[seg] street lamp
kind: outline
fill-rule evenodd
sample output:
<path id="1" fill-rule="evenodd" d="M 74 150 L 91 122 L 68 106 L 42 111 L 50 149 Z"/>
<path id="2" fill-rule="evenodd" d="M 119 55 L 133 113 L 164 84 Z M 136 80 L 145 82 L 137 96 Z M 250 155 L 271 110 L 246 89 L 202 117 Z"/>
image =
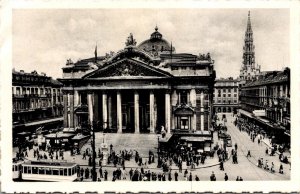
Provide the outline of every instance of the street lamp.
<path id="1" fill-rule="evenodd" d="M 95 135 L 94 128 L 98 126 L 96 124 L 93 120 L 92 124 L 89 125 L 89 129 L 92 135 L 92 145 L 91 143 L 92 147 L 92 166 L 93 180 L 91 180 L 95 182 L 97 179 L 96 175 L 95 177 L 96 173 L 96 164 L 95 157 L 96 159 L 95 144 Z"/>

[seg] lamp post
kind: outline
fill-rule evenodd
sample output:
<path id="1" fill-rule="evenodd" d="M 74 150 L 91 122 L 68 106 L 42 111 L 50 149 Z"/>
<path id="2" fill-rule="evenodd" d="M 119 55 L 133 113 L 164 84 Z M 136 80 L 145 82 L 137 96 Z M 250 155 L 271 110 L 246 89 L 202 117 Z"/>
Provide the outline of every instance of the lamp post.
<path id="1" fill-rule="evenodd" d="M 94 128 L 98 126 L 96 124 L 95 122 L 91 122 L 93 123 L 89 125 L 89 128 L 92 135 L 92 145 L 91 143 L 92 147 L 92 174 L 93 172 L 92 176 L 93 175 L 92 177 L 94 178 L 91 180 L 95 182 L 97 179 L 96 175 L 95 177 L 96 173 L 96 164 L 95 157 L 96 159 L 95 144 L 95 135 Z"/>

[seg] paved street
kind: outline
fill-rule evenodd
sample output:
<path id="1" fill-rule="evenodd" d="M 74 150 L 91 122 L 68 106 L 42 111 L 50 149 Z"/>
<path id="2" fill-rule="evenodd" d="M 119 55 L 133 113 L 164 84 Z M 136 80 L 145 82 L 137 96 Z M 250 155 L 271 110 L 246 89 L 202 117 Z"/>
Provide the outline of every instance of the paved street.
<path id="1" fill-rule="evenodd" d="M 183 164 L 183 169 L 188 169 L 188 173 L 192 172 L 193 178 L 197 175 L 202 180 L 208 180 L 212 172 L 215 173 L 217 180 L 224 180 L 224 173 L 228 173 L 229 180 L 236 180 L 236 176 L 241 176 L 245 180 L 288 180 L 290 176 L 290 166 L 287 164 L 283 164 L 284 174 L 279 174 L 278 171 L 280 163 L 278 156 L 279 155 L 271 156 L 265 154 L 265 150 L 267 146 L 262 141 L 260 145 L 256 141 L 252 142 L 248 134 L 234 126 L 232 114 L 226 114 L 227 120 L 226 126 L 228 127 L 228 132 L 232 138 L 232 147 L 227 148 L 229 155 L 236 142 L 238 146 L 238 164 L 232 164 L 232 157 L 227 161 L 224 164 L 225 171 L 220 171 L 217 157 L 211 158 L 206 159 L 205 164 L 201 164 L 194 170 L 190 171 L 190 168 Z M 157 142 L 158 134 L 119 134 L 111 133 L 103 135 L 102 133 L 96 133 L 96 149 L 98 149 L 103 141 L 103 137 L 105 136 L 105 142 L 113 145 L 113 149 L 118 153 L 122 150 L 132 150 L 133 152 L 138 151 L 141 157 L 143 157 L 143 162 L 147 162 L 149 149 L 155 153 L 155 163 L 143 166 L 144 170 L 150 170 L 151 172 L 162 173 L 162 169 L 157 168 L 157 156 L 156 152 L 157 148 Z M 87 166 L 88 164 L 88 159 L 84 160 L 81 155 L 70 156 L 70 152 L 66 151 L 64 154 L 64 160 L 77 163 L 84 168 L 92 168 Z M 257 159 L 262 157 L 268 160 L 270 165 L 272 161 L 274 163 L 276 172 L 272 173 L 261 168 L 257 167 Z M 125 162 L 128 180 L 129 178 L 128 173 L 130 169 L 142 168 L 136 164 L 133 158 L 129 161 Z M 103 172 L 106 168 L 108 172 L 108 180 L 112 180 L 112 173 L 116 168 L 111 164 L 103 168 Z M 214 133 L 214 142 L 220 145 L 222 144 L 222 140 L 217 140 L 217 133 Z M 174 181 L 174 172 L 178 171 L 178 167 L 172 164 L 172 176 Z M 85 145 L 83 146 L 82 151 L 92 147 L 90 141 Z M 30 150 L 29 155 L 27 159 L 34 160 L 33 155 L 33 150 Z M 179 180 L 185 180 L 183 173 L 179 173 Z M 250 149 L 252 157 L 247 158 L 246 156 L 248 151 Z M 96 159 L 97 166 L 98 168 L 98 159 Z M 83 181 L 90 181 L 89 179 Z"/>
<path id="2" fill-rule="evenodd" d="M 232 175 L 237 176 L 241 172 L 243 172 L 241 176 L 246 180 L 289 180 L 290 176 L 290 165 L 283 163 L 284 174 L 279 174 L 278 171 L 280 163 L 278 156 L 279 155 L 271 156 L 265 154 L 265 150 L 267 146 L 262 142 L 259 145 L 256 138 L 254 142 L 251 141 L 250 136 L 244 131 L 240 132 L 238 128 L 234 126 L 232 114 L 226 114 L 227 119 L 228 133 L 231 135 L 233 144 L 238 143 L 238 164 L 233 164 L 230 162 L 225 163 L 225 169 L 228 169 Z M 269 161 L 269 164 L 274 161 L 275 170 L 276 172 L 274 174 L 270 172 L 256 166 L 258 158 L 262 158 Z M 250 150 L 252 157 L 246 158 L 248 150 Z"/>

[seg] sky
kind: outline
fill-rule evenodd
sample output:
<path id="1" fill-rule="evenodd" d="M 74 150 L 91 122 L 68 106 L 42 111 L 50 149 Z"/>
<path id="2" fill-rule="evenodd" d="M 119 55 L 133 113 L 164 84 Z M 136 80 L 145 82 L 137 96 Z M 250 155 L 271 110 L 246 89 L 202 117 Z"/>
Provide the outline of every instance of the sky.
<path id="1" fill-rule="evenodd" d="M 39 73 L 43 72 L 54 78 L 62 78 L 62 69 L 69 58 L 75 62 L 80 59 L 93 57 L 96 44 L 98 49 L 98 56 L 113 51 L 117 52 L 125 47 L 125 42 L 129 34 L 132 33 L 138 44 L 149 38 L 156 25 L 163 38 L 172 43 L 178 53 L 190 53 L 198 55 L 200 53 L 210 53 L 215 62 L 214 66 L 216 71 L 217 78 L 238 77 L 242 62 L 244 39 L 247 23 L 248 9 L 25 9 L 13 9 L 13 22 L 12 37 L 13 45 L 12 54 L 13 68 L 27 72 L 35 70 Z M 289 65 L 290 49 L 289 37 L 290 29 L 288 9 L 250 9 L 255 49 L 256 62 L 261 66 L 261 71 L 280 70 Z"/>

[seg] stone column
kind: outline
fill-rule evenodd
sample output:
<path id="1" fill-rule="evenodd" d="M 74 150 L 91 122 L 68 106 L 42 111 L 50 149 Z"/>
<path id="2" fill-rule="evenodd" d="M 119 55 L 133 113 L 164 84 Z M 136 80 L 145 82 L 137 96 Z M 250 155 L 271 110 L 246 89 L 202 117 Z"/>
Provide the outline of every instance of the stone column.
<path id="1" fill-rule="evenodd" d="M 204 96 L 203 91 L 201 91 L 200 98 L 201 105 L 200 112 L 201 114 L 200 119 L 201 127 L 200 128 L 202 132 L 204 129 Z"/>
<path id="2" fill-rule="evenodd" d="M 70 128 L 74 128 L 74 97 L 73 93 L 70 93 L 69 96 L 69 100 L 70 104 L 69 102 L 70 112 Z"/>
<path id="3" fill-rule="evenodd" d="M 94 117 L 93 110 L 93 93 L 89 92 L 88 95 L 88 100 L 87 98 L 88 104 L 88 108 L 89 122 L 92 126 Z"/>
<path id="4" fill-rule="evenodd" d="M 108 128 L 111 128 L 112 126 L 112 94 L 109 94 L 108 97 Z"/>
<path id="5" fill-rule="evenodd" d="M 74 107 L 80 106 L 79 105 L 79 94 L 78 90 L 74 90 Z M 78 125 L 78 117 L 75 113 L 74 115 L 74 127 L 76 128 Z M 57 90 L 56 93 L 58 93 Z"/>
<path id="6" fill-rule="evenodd" d="M 167 133 L 170 133 L 171 131 L 171 118 L 170 109 L 171 111 L 170 102 L 170 95 L 169 91 L 166 91 L 165 96 L 165 131 L 166 129 Z"/>
<path id="7" fill-rule="evenodd" d="M 117 93 L 117 131 L 118 133 L 122 133 L 122 103 L 121 94 L 119 90 Z"/>
<path id="8" fill-rule="evenodd" d="M 103 112 L 102 116 L 103 122 L 103 129 L 106 129 L 107 127 L 108 121 L 107 123 L 108 118 L 107 111 L 108 113 L 107 102 L 107 94 L 104 92 L 103 91 L 102 98 L 102 108 Z"/>
<path id="9" fill-rule="evenodd" d="M 150 132 L 153 133 L 155 132 L 155 117 L 154 108 L 155 110 L 154 103 L 154 95 L 153 91 L 150 91 L 149 107 L 150 113 Z"/>
<path id="10" fill-rule="evenodd" d="M 66 93 L 64 93 L 63 96 L 64 112 L 64 128 L 68 128 L 69 127 L 68 124 L 69 123 L 68 120 L 68 94 Z"/>
<path id="11" fill-rule="evenodd" d="M 139 95 L 137 91 L 135 91 L 134 96 L 134 119 L 135 133 L 139 133 L 140 132 L 139 119 Z"/>
<path id="12" fill-rule="evenodd" d="M 176 91 L 175 89 L 172 93 L 171 100 L 171 107 L 172 105 L 171 110 L 173 106 L 174 108 L 178 103 L 178 96 Z M 171 128 L 174 129 L 175 129 L 175 119 L 174 115 L 172 115 Z"/>

